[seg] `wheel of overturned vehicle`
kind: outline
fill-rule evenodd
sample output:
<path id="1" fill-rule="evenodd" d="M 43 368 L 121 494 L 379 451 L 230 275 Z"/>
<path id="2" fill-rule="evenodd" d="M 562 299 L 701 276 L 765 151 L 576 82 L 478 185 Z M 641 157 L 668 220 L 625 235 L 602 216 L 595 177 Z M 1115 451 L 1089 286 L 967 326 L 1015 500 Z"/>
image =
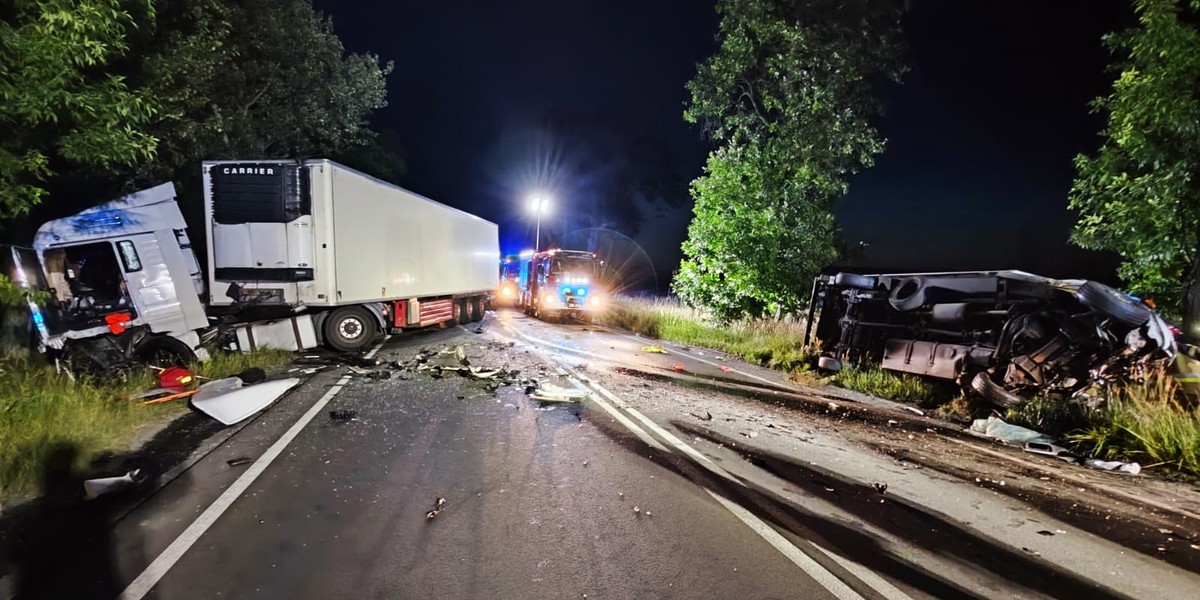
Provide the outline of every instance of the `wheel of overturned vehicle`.
<path id="1" fill-rule="evenodd" d="M 895 310 L 903 312 L 914 310 L 925 304 L 926 299 L 925 286 L 925 280 L 918 277 L 910 277 L 903 280 L 890 291 L 889 302 Z"/>
<path id="2" fill-rule="evenodd" d="M 196 356 L 194 352 L 187 344 L 176 338 L 166 335 L 159 335 L 145 338 L 132 353 L 136 361 L 152 367 L 165 368 L 173 366 L 186 367 L 196 361 Z"/>
<path id="3" fill-rule="evenodd" d="M 477 322 L 482 320 L 484 315 L 483 306 L 483 299 L 477 296 L 469 299 L 470 317 L 470 322 Z"/>
<path id="4" fill-rule="evenodd" d="M 840 372 L 842 366 L 841 361 L 833 357 L 825 356 L 820 356 L 818 359 L 818 367 L 819 369 L 831 372 Z"/>
<path id="5" fill-rule="evenodd" d="M 345 352 L 353 352 L 361 350 L 369 344 L 372 338 L 375 327 L 375 320 L 364 308 L 356 306 L 338 308 L 325 320 L 323 329 L 326 343 L 334 350 Z"/>
<path id="6" fill-rule="evenodd" d="M 834 278 L 834 285 L 838 286 L 854 288 L 864 290 L 873 290 L 876 286 L 877 282 L 875 278 L 863 275 L 843 272 L 838 272 Z"/>
<path id="7" fill-rule="evenodd" d="M 1006 408 L 1015 406 L 1024 403 L 1025 399 L 1005 389 L 990 378 L 986 372 L 980 372 L 971 380 L 971 388 L 983 398 L 988 401 L 998 406 Z"/>
<path id="8" fill-rule="evenodd" d="M 1113 288 L 1091 281 L 1086 281 L 1078 288 L 1077 297 L 1082 304 L 1092 310 L 1131 328 L 1141 327 L 1149 320 L 1152 314 L 1147 306 L 1128 297 Z"/>

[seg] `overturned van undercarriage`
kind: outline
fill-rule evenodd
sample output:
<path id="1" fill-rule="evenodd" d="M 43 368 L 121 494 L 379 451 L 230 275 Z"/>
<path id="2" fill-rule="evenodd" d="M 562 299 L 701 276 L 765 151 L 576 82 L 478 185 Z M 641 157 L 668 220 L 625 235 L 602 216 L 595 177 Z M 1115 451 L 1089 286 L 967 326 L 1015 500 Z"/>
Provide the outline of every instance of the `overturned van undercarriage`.
<path id="1" fill-rule="evenodd" d="M 867 275 L 844 273 L 816 278 L 806 341 L 814 335 L 822 347 L 821 367 L 832 370 L 840 369 L 843 362 L 877 364 L 885 369 L 950 380 L 1000 406 L 1011 406 L 1034 396 L 1070 399 L 1094 385 L 1138 378 L 1169 366 L 1177 351 L 1173 330 L 1145 303 L 1097 282 L 1085 280 L 1056 280 L 1018 271 Z"/>

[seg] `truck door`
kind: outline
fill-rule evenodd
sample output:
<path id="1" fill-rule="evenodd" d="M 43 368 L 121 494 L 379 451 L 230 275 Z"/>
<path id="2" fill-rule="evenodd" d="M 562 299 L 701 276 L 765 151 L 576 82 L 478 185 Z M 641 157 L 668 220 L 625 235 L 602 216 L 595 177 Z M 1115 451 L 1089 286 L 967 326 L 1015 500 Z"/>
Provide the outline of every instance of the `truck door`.
<path id="1" fill-rule="evenodd" d="M 34 249 L 13 246 L 5 258 L 11 260 L 11 265 L 6 265 L 5 273 L 18 287 L 33 292 L 42 298 L 31 296 L 26 299 L 32 322 L 44 343 L 48 336 L 63 333 L 62 318 L 59 305 L 48 285 L 37 254 Z"/>

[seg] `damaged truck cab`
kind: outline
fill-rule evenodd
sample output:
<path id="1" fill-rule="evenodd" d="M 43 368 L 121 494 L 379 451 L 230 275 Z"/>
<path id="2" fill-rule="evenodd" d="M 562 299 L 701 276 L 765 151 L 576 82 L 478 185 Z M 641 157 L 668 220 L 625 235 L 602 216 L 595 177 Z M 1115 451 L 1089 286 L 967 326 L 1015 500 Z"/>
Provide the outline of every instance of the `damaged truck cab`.
<path id="1" fill-rule="evenodd" d="M 44 223 L 38 230 L 32 245 L 45 279 L 25 282 L 30 287 L 45 287 L 51 299 L 33 316 L 44 345 L 81 370 L 105 372 L 131 360 L 152 363 L 181 364 L 203 357 L 199 332 L 210 325 L 201 298 L 205 290 L 205 281 L 187 234 L 185 222 L 175 201 L 174 185 L 167 183 L 85 210 L 73 216 Z"/>

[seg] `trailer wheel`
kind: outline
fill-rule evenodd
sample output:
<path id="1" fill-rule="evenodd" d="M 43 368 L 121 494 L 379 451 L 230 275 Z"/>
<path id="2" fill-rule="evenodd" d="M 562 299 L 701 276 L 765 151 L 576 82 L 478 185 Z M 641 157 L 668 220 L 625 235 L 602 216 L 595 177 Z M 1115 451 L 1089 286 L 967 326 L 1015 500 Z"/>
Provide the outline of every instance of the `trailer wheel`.
<path id="1" fill-rule="evenodd" d="M 482 304 L 482 298 L 477 296 L 469 299 L 470 311 L 470 322 L 477 322 L 482 320 L 484 315 Z"/>
<path id="2" fill-rule="evenodd" d="M 348 352 L 358 351 L 366 347 L 374 336 L 375 318 L 360 306 L 350 306 L 336 309 L 324 322 L 324 337 L 329 347 L 337 351 Z"/>
<path id="3" fill-rule="evenodd" d="M 453 318 L 457 324 L 462 325 L 470 321 L 468 309 L 468 300 L 465 298 L 461 298 L 453 300 Z"/>
<path id="4" fill-rule="evenodd" d="M 133 352 L 133 356 L 136 361 L 153 367 L 164 368 L 173 366 L 186 367 L 195 362 L 197 358 L 194 352 L 187 344 L 176 338 L 166 335 L 159 335 L 144 339 Z"/>

